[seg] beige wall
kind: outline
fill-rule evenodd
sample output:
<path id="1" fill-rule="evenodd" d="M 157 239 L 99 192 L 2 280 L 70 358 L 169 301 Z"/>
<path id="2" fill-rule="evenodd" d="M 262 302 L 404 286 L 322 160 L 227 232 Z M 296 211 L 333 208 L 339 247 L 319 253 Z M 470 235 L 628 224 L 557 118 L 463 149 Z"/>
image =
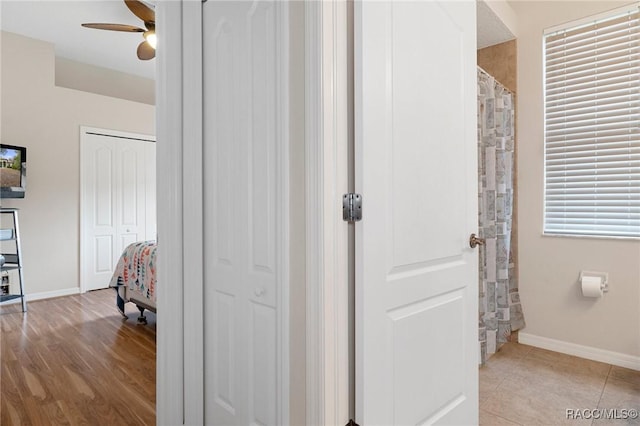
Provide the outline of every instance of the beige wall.
<path id="1" fill-rule="evenodd" d="M 543 119 L 542 74 L 542 35 L 545 28 L 611 9 L 629 3 L 613 1 L 585 2 L 572 1 L 542 2 L 513 1 L 512 6 L 519 18 L 518 37 L 518 163 L 520 291 L 527 327 L 520 332 L 633 356 L 640 356 L 640 241 L 606 239 L 542 237 L 543 215 Z M 597 301 L 582 298 L 577 280 L 581 270 L 608 271 L 610 279 L 610 292 Z"/>
<path id="2" fill-rule="evenodd" d="M 131 101 L 155 105 L 155 80 L 114 70 L 83 63 L 60 57 L 55 57 L 55 86 L 63 87 Z"/>
<path id="3" fill-rule="evenodd" d="M 508 89 L 513 92 L 517 92 L 517 44 L 516 40 L 511 40 L 506 42 L 484 48 L 477 51 L 477 65 L 482 68 Z"/>
<path id="4" fill-rule="evenodd" d="M 154 106 L 54 86 L 55 55 L 53 45 L 3 31 L 1 43 L 2 65 L 1 96 L 1 139 L 3 143 L 26 146 L 28 151 L 27 193 L 25 199 L 2 200 L 2 207 L 20 207 L 20 216 L 24 264 L 26 294 L 53 292 L 79 287 L 79 138 L 81 125 L 155 135 L 155 110 Z"/>

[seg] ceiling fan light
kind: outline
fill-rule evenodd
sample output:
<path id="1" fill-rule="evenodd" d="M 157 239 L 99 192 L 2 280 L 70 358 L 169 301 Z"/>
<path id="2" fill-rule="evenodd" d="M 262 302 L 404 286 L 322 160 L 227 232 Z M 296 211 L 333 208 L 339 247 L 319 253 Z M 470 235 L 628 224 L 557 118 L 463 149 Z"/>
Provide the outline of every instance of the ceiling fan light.
<path id="1" fill-rule="evenodd" d="M 154 49 L 156 49 L 157 43 L 157 37 L 155 33 L 156 32 L 152 30 L 144 33 L 144 37 L 148 44 Z"/>

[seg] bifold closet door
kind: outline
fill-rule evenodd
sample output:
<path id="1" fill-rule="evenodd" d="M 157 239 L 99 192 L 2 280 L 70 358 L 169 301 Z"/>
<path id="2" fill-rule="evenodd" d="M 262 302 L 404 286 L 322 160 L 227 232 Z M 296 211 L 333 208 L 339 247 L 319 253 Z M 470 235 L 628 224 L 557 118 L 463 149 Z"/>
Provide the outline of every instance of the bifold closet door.
<path id="1" fill-rule="evenodd" d="M 82 290 L 88 291 L 107 287 L 120 254 L 128 244 L 155 237 L 155 209 L 148 209 L 148 205 L 155 205 L 155 143 L 137 140 L 92 133 L 82 134 L 81 185 L 82 196 L 81 269 Z"/>
<path id="2" fill-rule="evenodd" d="M 283 150 L 286 145 L 286 99 L 282 80 L 287 76 L 285 56 L 286 1 L 212 1 L 203 3 L 204 131 L 204 247 L 205 423 L 225 425 L 273 425 L 286 423 L 286 384 L 280 379 L 285 376 L 283 360 L 286 335 L 283 331 L 283 284 L 286 274 L 283 262 L 286 229 L 281 220 L 286 214 L 286 189 L 283 174 L 288 166 Z"/>

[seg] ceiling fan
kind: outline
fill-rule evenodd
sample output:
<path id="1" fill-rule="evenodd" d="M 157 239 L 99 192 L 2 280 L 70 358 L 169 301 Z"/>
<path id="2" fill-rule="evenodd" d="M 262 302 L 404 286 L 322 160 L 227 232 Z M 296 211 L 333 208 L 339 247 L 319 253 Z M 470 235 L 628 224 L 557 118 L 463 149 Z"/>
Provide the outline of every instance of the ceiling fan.
<path id="1" fill-rule="evenodd" d="M 140 60 L 149 60 L 155 58 L 155 51 L 157 40 L 155 32 L 155 11 L 140 1 L 136 0 L 124 0 L 124 2 L 131 12 L 143 21 L 146 29 L 130 25 L 121 24 L 99 23 L 85 23 L 81 26 L 88 28 L 114 31 L 143 33 L 144 39 L 138 46 L 137 51 L 137 55 Z"/>

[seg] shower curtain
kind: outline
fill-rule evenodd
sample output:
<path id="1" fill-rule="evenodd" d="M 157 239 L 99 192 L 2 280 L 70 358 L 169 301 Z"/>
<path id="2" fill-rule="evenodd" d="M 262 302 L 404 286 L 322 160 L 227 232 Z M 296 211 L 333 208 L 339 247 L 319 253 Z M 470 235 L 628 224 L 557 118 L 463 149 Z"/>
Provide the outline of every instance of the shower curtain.
<path id="1" fill-rule="evenodd" d="M 479 333 L 481 360 L 483 364 L 499 347 L 510 339 L 511 332 L 523 328 L 525 324 L 518 292 L 518 286 L 511 248 L 511 240 L 513 195 L 514 133 L 514 95 L 483 70 L 478 68 L 478 134 L 479 186 L 479 236 L 485 239 L 485 245 L 480 246 L 479 273 Z"/>

